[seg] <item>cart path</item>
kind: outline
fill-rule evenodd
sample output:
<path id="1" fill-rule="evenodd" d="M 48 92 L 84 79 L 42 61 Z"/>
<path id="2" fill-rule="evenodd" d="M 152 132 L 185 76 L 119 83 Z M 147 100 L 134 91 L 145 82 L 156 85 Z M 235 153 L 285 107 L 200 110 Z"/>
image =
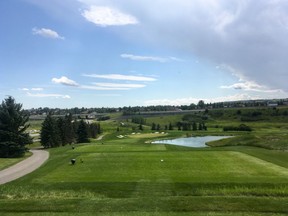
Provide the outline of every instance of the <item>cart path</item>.
<path id="1" fill-rule="evenodd" d="M 41 166 L 49 157 L 49 152 L 48 152 L 44 150 L 29 150 L 31 151 L 33 155 L 26 159 L 8 168 L 1 171 L 0 172 L 0 185 L 12 181 L 32 172 Z"/>
<path id="2" fill-rule="evenodd" d="M 102 138 L 106 135 L 104 134 L 105 135 L 101 135 L 95 140 L 102 140 Z"/>

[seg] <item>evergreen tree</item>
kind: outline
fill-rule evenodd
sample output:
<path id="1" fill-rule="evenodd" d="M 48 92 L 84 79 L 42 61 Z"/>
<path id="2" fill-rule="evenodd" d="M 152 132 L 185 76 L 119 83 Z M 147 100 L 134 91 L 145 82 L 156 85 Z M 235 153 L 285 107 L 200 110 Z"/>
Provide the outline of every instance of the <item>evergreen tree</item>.
<path id="1" fill-rule="evenodd" d="M 40 132 L 41 145 L 45 148 L 49 148 L 56 147 L 60 146 L 61 143 L 60 130 L 58 126 L 57 121 L 52 117 L 51 113 L 49 113 L 43 122 L 42 125 L 41 134 Z"/>
<path id="2" fill-rule="evenodd" d="M 182 126 L 181 122 L 178 122 L 177 125 L 179 131 L 181 131 L 182 130 Z"/>
<path id="3" fill-rule="evenodd" d="M 77 143 L 85 143 L 89 142 L 88 135 L 87 124 L 82 120 L 81 120 L 78 127 L 77 132 Z"/>
<path id="4" fill-rule="evenodd" d="M 186 122 L 182 122 L 181 124 L 182 126 L 182 130 L 185 131 L 191 130 L 190 129 L 191 126 L 190 123 Z"/>
<path id="5" fill-rule="evenodd" d="M 66 115 L 64 119 L 64 144 L 73 144 L 71 143 L 75 142 L 75 135 L 76 137 L 75 132 L 73 126 L 73 120 L 71 112 L 70 114 Z"/>
<path id="6" fill-rule="evenodd" d="M 160 124 L 157 124 L 156 129 L 158 132 L 161 128 Z"/>
<path id="7" fill-rule="evenodd" d="M 173 130 L 173 126 L 170 122 L 169 125 L 168 130 Z"/>
<path id="8" fill-rule="evenodd" d="M 32 140 L 28 133 L 25 132 L 29 125 L 27 123 L 29 119 L 29 115 L 22 109 L 22 104 L 16 103 L 13 97 L 9 96 L 8 98 L 4 100 L 0 106 L 0 157 L 15 157 L 22 156 L 25 152 L 25 145 L 32 143 Z"/>
<path id="9" fill-rule="evenodd" d="M 205 123 L 203 123 L 203 130 L 207 131 L 207 125 L 206 127 Z"/>
<path id="10" fill-rule="evenodd" d="M 203 130 L 203 126 L 202 123 L 199 123 L 198 128 L 198 130 Z"/>
<path id="11" fill-rule="evenodd" d="M 97 125 L 97 135 L 102 133 L 101 126 L 99 122 Z"/>
<path id="12" fill-rule="evenodd" d="M 196 122 L 193 122 L 192 126 L 192 130 L 195 131 L 197 130 L 197 126 Z"/>
<path id="13" fill-rule="evenodd" d="M 156 130 L 156 125 L 153 121 L 151 128 L 151 130 Z"/>
<path id="14" fill-rule="evenodd" d="M 93 123 L 89 125 L 90 129 L 90 134 L 91 138 L 96 138 L 98 134 L 98 124 L 94 123 Z M 118 128 L 119 130 L 119 127 Z"/>
<path id="15" fill-rule="evenodd" d="M 65 142 L 65 136 L 64 132 L 65 128 L 64 126 L 64 122 L 63 118 L 58 118 L 57 121 L 57 126 L 59 130 L 58 129 L 58 134 L 59 134 L 61 141 L 61 143 L 63 146 L 68 143 Z"/>

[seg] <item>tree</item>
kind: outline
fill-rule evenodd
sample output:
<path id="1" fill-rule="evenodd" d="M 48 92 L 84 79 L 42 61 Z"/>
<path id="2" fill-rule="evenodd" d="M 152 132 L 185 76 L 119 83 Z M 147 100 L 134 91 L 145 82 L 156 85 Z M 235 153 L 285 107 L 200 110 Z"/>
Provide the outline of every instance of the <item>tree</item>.
<path id="1" fill-rule="evenodd" d="M 156 125 L 153 121 L 151 128 L 151 130 L 156 130 Z"/>
<path id="2" fill-rule="evenodd" d="M 199 101 L 197 106 L 202 109 L 205 107 L 205 104 L 203 100 L 201 100 Z"/>
<path id="3" fill-rule="evenodd" d="M 139 130 L 143 131 L 143 125 L 141 124 L 140 123 L 138 127 L 139 129 Z"/>
<path id="4" fill-rule="evenodd" d="M 32 139 L 29 134 L 25 132 L 29 125 L 27 123 L 29 119 L 29 115 L 22 109 L 22 104 L 16 103 L 13 97 L 9 96 L 8 98 L 3 100 L 0 106 L 0 157 L 16 157 L 23 156 L 26 150 L 25 145 L 32 143 Z"/>
<path id="5" fill-rule="evenodd" d="M 57 121 L 57 126 L 59 130 L 59 134 L 61 141 L 62 146 L 64 146 L 66 143 L 65 139 L 65 135 L 64 131 L 65 129 L 64 122 L 63 118 L 58 118 Z"/>
<path id="6" fill-rule="evenodd" d="M 81 120 L 78 127 L 77 132 L 77 143 L 85 143 L 89 142 L 88 135 L 87 124 L 83 121 L 85 120 Z"/>
<path id="7" fill-rule="evenodd" d="M 161 128 L 160 124 L 157 124 L 156 129 L 158 132 Z"/>
<path id="8" fill-rule="evenodd" d="M 40 135 L 41 143 L 41 145 L 45 148 L 49 148 L 56 147 L 60 146 L 61 143 L 60 130 L 58 126 L 57 121 L 53 118 L 51 113 L 49 113 L 46 117 L 42 124 L 42 127 Z"/>
<path id="9" fill-rule="evenodd" d="M 193 122 L 192 126 L 192 130 L 195 131 L 197 130 L 197 126 L 196 122 Z"/>
<path id="10" fill-rule="evenodd" d="M 73 121 L 72 114 L 69 114 L 64 117 L 63 127 L 64 137 L 64 144 L 72 144 L 75 140 L 75 132 L 73 128 Z"/>
<path id="11" fill-rule="evenodd" d="M 98 128 L 99 124 L 95 123 L 93 123 L 89 125 L 90 130 L 90 134 L 91 138 L 96 138 L 98 134 Z M 119 128 L 118 126 L 118 130 L 119 132 Z"/>

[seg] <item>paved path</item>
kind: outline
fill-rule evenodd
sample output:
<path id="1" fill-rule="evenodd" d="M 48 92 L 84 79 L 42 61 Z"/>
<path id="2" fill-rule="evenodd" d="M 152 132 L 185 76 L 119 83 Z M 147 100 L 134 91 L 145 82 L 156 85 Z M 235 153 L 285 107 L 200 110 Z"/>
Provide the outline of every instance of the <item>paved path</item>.
<path id="1" fill-rule="evenodd" d="M 32 172 L 41 166 L 49 157 L 49 152 L 42 150 L 31 150 L 29 151 L 33 153 L 33 155 L 26 159 L 8 168 L 1 171 L 0 172 L 0 185 L 12 181 L 25 175 Z"/>
<path id="2" fill-rule="evenodd" d="M 102 140 L 102 139 L 105 135 L 106 134 L 100 136 L 95 140 Z"/>

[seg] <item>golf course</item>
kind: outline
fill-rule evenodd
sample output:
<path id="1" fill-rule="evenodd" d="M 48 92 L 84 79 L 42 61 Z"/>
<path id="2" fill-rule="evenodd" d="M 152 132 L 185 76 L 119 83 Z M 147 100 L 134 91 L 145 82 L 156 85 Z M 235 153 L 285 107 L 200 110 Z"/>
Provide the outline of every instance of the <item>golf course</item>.
<path id="1" fill-rule="evenodd" d="M 106 121 L 101 122 L 103 132 L 100 139 L 90 139 L 90 143 L 70 145 L 46 149 L 50 155 L 49 159 L 37 170 L 23 177 L 9 183 L 0 185 L 0 212 L 1 216 L 24 215 L 62 216 L 75 215 L 110 215 L 114 216 L 135 215 L 160 215 L 176 216 L 180 215 L 239 216 L 261 216 L 283 216 L 288 214 L 288 150 L 287 136 L 288 126 L 287 119 L 280 117 L 268 117 L 264 120 L 243 122 L 252 128 L 252 132 L 242 131 L 232 131 L 224 132 L 223 128 L 228 125 L 238 125 L 244 121 L 234 118 L 236 110 L 223 111 L 223 116 L 217 117 L 215 113 L 210 113 L 206 122 L 207 130 L 188 131 L 181 131 L 176 129 L 155 131 L 149 129 L 153 121 L 162 125 L 175 122 L 183 117 L 183 115 L 172 115 L 147 117 L 143 130 L 135 130 L 135 124 L 126 119 L 124 125 L 117 115 Z M 152 141 L 194 136 L 209 136 L 207 135 L 221 136 L 226 135 L 230 137 L 207 143 L 207 147 L 196 148 L 164 144 L 153 144 Z M 0 170 L 16 163 L 18 159 L 1 159 Z M 195 120 L 204 114 L 193 114 Z M 40 124 L 35 122 L 30 124 L 37 128 Z M 71 159 L 75 159 L 75 165 L 71 164 Z M 31 147 L 39 145 L 35 142 Z"/>

